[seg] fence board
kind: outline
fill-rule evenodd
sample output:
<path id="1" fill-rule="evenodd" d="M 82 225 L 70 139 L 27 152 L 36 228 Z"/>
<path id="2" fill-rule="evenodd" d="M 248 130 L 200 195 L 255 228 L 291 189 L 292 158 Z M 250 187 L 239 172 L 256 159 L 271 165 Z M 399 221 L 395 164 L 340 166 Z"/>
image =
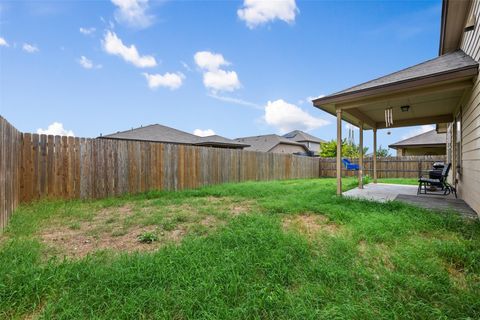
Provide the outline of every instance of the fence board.
<path id="1" fill-rule="evenodd" d="M 6 227 L 12 213 L 18 205 L 20 201 L 21 189 L 26 187 L 21 182 L 22 167 L 21 157 L 23 145 L 21 133 L 17 130 L 0 115 L 0 231 Z"/>

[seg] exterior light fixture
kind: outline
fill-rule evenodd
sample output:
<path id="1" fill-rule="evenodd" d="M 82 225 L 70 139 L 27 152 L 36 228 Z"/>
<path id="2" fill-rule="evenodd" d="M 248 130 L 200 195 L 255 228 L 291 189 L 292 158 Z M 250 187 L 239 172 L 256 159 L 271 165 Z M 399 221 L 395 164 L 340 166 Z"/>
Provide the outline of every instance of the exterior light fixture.
<path id="1" fill-rule="evenodd" d="M 401 111 L 404 112 L 408 112 L 410 108 L 410 106 L 408 105 L 404 105 L 406 106 L 401 106 Z"/>

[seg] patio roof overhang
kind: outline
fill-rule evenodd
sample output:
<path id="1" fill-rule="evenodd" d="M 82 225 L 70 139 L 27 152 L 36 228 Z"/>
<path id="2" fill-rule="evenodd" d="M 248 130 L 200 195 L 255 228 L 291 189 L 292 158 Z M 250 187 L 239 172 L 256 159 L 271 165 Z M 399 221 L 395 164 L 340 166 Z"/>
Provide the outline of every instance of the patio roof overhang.
<path id="1" fill-rule="evenodd" d="M 335 116 L 338 110 L 342 110 L 342 119 L 358 127 L 362 123 L 364 129 L 386 129 L 385 118 L 385 108 L 392 108 L 393 114 L 393 123 L 390 127 L 400 127 L 418 125 L 447 123 L 453 121 L 453 113 L 457 108 L 463 97 L 472 87 L 474 78 L 478 75 L 478 63 L 462 51 L 458 50 L 389 75 L 359 85 L 328 96 L 313 100 L 314 106 Z M 409 106 L 408 111 L 402 111 L 401 106 Z"/>

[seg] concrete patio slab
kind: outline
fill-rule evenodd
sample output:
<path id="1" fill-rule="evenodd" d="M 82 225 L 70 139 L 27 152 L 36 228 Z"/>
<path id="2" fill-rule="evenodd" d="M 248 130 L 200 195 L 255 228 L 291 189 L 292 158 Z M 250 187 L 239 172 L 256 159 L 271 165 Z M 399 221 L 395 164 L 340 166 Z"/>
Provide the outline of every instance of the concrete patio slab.
<path id="1" fill-rule="evenodd" d="M 349 190 L 343 193 L 344 196 L 354 198 L 370 200 L 380 202 L 385 202 L 393 200 L 400 194 L 413 195 L 417 195 L 417 186 L 407 185 L 389 184 L 379 183 L 375 184 L 373 183 L 369 183 L 362 189 L 357 188 Z"/>
<path id="2" fill-rule="evenodd" d="M 343 193 L 344 196 L 353 198 L 362 199 L 380 202 L 385 202 L 394 200 L 403 202 L 409 204 L 428 209 L 443 211 L 455 211 L 467 218 L 475 219 L 479 218 L 476 212 L 461 199 L 457 199 L 452 195 L 444 196 L 442 192 L 432 192 L 428 194 L 417 195 L 417 186 L 409 185 L 385 184 L 380 183 L 376 184 L 371 183 L 364 186 L 364 189 L 352 189 Z"/>

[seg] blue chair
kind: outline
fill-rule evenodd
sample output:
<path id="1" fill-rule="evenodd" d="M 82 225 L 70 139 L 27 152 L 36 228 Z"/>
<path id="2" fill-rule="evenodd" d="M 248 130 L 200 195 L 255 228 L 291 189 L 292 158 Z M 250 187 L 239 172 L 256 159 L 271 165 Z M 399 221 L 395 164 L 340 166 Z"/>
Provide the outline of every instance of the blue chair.
<path id="1" fill-rule="evenodd" d="M 359 170 L 359 166 L 360 165 L 351 163 L 348 159 L 344 158 L 342 161 L 346 169 L 346 170 L 357 171 Z"/>

